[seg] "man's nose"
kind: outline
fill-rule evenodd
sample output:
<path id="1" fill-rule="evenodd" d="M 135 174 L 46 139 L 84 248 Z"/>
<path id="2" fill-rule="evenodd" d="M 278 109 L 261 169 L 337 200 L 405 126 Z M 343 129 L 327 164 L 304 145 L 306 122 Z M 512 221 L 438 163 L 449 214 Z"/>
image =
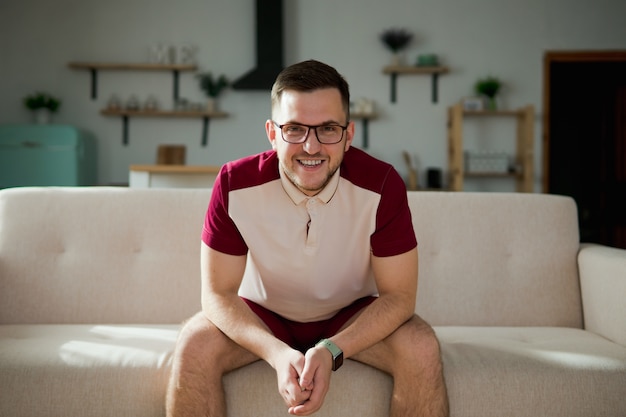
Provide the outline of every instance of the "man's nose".
<path id="1" fill-rule="evenodd" d="M 315 130 L 311 128 L 308 132 L 304 142 L 303 143 L 303 147 L 304 151 L 310 154 L 315 154 L 319 152 L 321 145 L 317 138 Z"/>

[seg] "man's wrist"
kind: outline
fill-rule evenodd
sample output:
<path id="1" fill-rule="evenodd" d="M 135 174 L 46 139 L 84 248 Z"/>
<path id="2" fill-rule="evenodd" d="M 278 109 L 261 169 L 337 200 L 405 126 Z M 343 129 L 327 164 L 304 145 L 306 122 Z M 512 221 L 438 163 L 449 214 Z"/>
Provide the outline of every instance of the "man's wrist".
<path id="1" fill-rule="evenodd" d="M 335 371 L 340 368 L 343 363 L 343 351 L 333 342 L 329 339 L 322 339 L 314 346 L 319 347 L 323 347 L 327 349 L 331 353 L 332 359 L 332 370 Z"/>

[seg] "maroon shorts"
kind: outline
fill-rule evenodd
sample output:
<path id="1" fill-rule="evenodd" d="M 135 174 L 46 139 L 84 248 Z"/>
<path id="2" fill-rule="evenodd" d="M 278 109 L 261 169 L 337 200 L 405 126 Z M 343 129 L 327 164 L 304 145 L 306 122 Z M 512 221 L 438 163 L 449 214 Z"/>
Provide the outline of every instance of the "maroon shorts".
<path id="1" fill-rule="evenodd" d="M 266 324 L 276 337 L 296 349 L 304 353 L 321 339 L 331 337 L 337 333 L 347 321 L 377 298 L 373 296 L 369 296 L 357 300 L 350 305 L 340 310 L 336 315 L 329 319 L 315 322 L 307 322 L 303 323 L 289 320 L 249 300 L 242 298 L 256 315 Z"/>

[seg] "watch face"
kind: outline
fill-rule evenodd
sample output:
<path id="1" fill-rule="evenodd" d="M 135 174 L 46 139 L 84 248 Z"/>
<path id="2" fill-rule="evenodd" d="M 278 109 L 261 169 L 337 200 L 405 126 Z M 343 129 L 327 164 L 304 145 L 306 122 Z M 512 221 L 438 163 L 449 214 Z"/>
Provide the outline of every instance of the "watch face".
<path id="1" fill-rule="evenodd" d="M 335 371 L 341 367 L 343 363 L 343 352 L 341 352 L 338 356 L 334 357 L 333 358 L 333 366 L 332 370 Z"/>

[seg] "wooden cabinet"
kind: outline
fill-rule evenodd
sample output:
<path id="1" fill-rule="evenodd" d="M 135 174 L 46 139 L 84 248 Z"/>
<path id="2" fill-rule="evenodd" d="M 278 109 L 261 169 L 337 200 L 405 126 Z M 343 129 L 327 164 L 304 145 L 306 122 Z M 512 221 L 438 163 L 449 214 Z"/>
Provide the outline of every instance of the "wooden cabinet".
<path id="1" fill-rule="evenodd" d="M 220 170 L 220 166 L 199 166 L 177 165 L 131 165 L 129 175 L 129 187 L 134 188 L 202 188 L 207 189 L 211 188 Z"/>
<path id="2" fill-rule="evenodd" d="M 449 189 L 453 191 L 461 191 L 464 187 L 464 179 L 469 176 L 480 178 L 510 177 L 515 180 L 517 192 L 533 192 L 534 186 L 534 108 L 531 104 L 518 110 L 504 111 L 472 111 L 464 110 L 463 105 L 460 103 L 448 109 L 448 150 L 449 172 Z M 464 131 L 464 122 L 470 123 L 473 118 L 500 118 L 502 117 L 515 118 L 516 136 L 515 153 L 513 162 L 508 170 L 495 172 L 486 171 L 480 172 L 467 172 L 465 164 Z"/>

